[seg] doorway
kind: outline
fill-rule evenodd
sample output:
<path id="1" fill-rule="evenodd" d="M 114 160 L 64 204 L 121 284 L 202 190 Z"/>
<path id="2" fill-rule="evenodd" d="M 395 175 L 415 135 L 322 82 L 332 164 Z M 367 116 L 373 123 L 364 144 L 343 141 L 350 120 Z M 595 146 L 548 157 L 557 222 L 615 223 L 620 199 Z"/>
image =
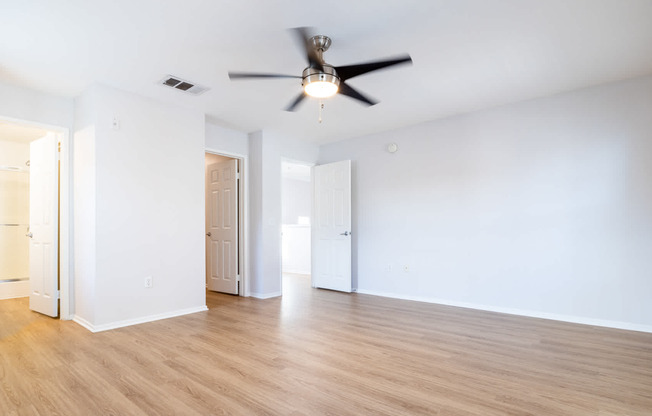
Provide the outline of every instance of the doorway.
<path id="1" fill-rule="evenodd" d="M 68 270 L 68 222 L 69 170 L 67 153 L 68 147 L 68 133 L 67 129 L 10 119 L 0 118 L 0 299 L 30 297 L 30 308 L 53 317 L 59 316 L 63 319 L 70 319 Z"/>
<path id="2" fill-rule="evenodd" d="M 246 296 L 245 254 L 246 250 L 245 232 L 246 222 L 246 185 L 244 172 L 245 166 L 245 157 L 214 152 L 205 151 L 205 232 L 206 286 L 207 290 L 242 296 Z"/>
<path id="3" fill-rule="evenodd" d="M 282 292 L 284 296 L 303 288 L 309 288 L 311 284 L 311 211 L 312 200 L 311 164 L 284 159 L 281 163 L 281 199 L 282 223 L 281 244 Z"/>

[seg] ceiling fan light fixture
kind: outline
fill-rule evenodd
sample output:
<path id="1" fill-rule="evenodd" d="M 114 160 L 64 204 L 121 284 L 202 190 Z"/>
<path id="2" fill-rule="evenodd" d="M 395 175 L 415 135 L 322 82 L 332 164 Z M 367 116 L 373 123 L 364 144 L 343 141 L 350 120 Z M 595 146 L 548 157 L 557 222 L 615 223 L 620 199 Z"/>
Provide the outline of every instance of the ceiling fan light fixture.
<path id="1" fill-rule="evenodd" d="M 336 68 L 324 61 L 323 55 L 329 48 L 331 44 L 331 39 L 323 35 L 309 37 L 307 27 L 297 27 L 292 30 L 305 55 L 308 65 L 304 70 L 302 76 L 254 72 L 228 72 L 229 79 L 294 78 L 302 78 L 302 91 L 285 109 L 285 111 L 296 111 L 297 106 L 307 97 L 326 98 L 338 94 L 352 98 L 368 106 L 374 106 L 377 102 L 365 96 L 351 86 L 345 83 L 350 79 L 370 72 L 405 63 L 412 63 L 411 57 L 406 54 L 394 58 L 377 61 L 364 62 L 352 65 L 340 66 Z M 322 102 L 320 108 L 324 107 Z"/>
<path id="2" fill-rule="evenodd" d="M 340 80 L 332 66 L 325 64 L 323 72 L 309 67 L 304 70 L 302 83 L 305 93 L 310 96 L 318 98 L 325 98 L 333 96 L 338 92 Z"/>
<path id="3" fill-rule="evenodd" d="M 309 95 L 313 97 L 320 98 L 327 98 L 332 96 L 336 94 L 339 87 L 334 83 L 329 82 L 325 81 L 316 81 L 306 84 L 304 87 L 304 91 Z"/>

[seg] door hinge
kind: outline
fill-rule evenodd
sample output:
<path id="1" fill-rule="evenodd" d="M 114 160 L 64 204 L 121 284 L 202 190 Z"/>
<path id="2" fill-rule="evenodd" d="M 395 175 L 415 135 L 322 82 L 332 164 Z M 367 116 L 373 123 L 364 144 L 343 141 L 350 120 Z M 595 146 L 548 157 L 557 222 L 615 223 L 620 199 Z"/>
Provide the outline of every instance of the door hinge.
<path id="1" fill-rule="evenodd" d="M 239 180 L 240 178 L 240 172 L 236 172 L 235 177 L 236 180 Z"/>
<path id="2" fill-rule="evenodd" d="M 240 280 L 240 275 L 238 275 L 240 274 L 236 275 L 236 281 L 239 282 L 240 282 L 241 278 Z"/>
<path id="3" fill-rule="evenodd" d="M 56 293 L 56 299 L 60 299 L 60 290 L 57 290 Z"/>

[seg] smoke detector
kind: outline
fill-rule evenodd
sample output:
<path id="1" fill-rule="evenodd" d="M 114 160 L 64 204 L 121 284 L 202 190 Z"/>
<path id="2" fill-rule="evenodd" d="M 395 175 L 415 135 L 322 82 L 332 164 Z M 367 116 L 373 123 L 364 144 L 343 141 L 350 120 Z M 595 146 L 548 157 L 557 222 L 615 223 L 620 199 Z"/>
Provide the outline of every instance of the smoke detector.
<path id="1" fill-rule="evenodd" d="M 199 95 L 209 90 L 209 88 L 198 84 L 193 82 L 188 81 L 176 76 L 168 75 L 158 82 L 159 84 L 173 88 L 178 90 L 184 92 L 194 95 Z"/>

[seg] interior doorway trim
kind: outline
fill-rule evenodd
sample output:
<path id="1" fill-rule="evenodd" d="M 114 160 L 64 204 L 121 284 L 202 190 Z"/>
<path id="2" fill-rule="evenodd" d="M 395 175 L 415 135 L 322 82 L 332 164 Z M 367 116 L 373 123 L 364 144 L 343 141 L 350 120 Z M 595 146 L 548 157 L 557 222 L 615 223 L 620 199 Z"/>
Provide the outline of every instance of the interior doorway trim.
<path id="1" fill-rule="evenodd" d="M 44 129 L 56 133 L 61 145 L 60 149 L 59 200 L 59 231 L 60 235 L 59 254 L 59 284 L 60 300 L 59 319 L 64 320 L 69 320 L 73 318 L 74 303 L 72 289 L 71 263 L 73 254 L 71 236 L 72 219 L 71 214 L 72 199 L 71 152 L 72 148 L 69 128 L 61 126 L 48 124 L 34 121 L 0 116 L 0 121 Z"/>
<path id="2" fill-rule="evenodd" d="M 205 148 L 205 153 L 213 154 L 227 157 L 239 160 L 240 169 L 239 198 L 239 205 L 240 217 L 242 220 L 239 230 L 239 249 L 241 254 L 239 257 L 239 267 L 242 272 L 239 291 L 238 295 L 244 297 L 250 296 L 249 267 L 248 268 L 249 250 L 249 241 L 248 237 L 249 223 L 249 181 L 248 174 L 249 164 L 248 155 L 240 154 L 218 149 L 209 148 Z"/>

